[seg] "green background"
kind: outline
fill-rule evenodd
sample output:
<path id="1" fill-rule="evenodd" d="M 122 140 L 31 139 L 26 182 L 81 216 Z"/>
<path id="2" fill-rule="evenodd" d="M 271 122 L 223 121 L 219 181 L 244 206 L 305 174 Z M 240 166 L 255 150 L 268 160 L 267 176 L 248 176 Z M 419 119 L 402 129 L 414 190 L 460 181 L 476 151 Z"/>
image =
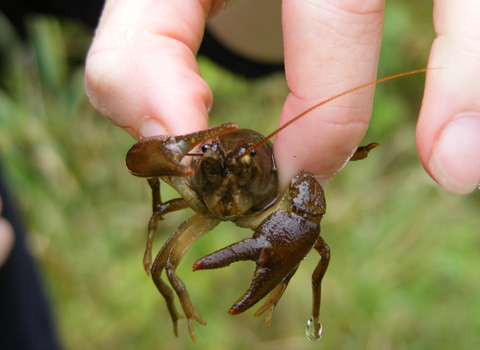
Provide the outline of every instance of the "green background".
<path id="1" fill-rule="evenodd" d="M 422 97 L 424 74 L 402 78 L 377 85 L 372 123 L 364 143 L 376 141 L 381 144 L 366 161 L 350 164 L 326 187 L 328 210 L 322 224 L 322 234 L 332 249 L 331 265 L 324 281 L 322 307 L 323 339 L 319 342 L 309 342 L 304 335 L 311 302 L 310 276 L 318 260 L 317 253 L 310 254 L 301 266 L 278 306 L 270 327 L 263 329 L 263 318 L 253 318 L 253 310 L 238 316 L 229 316 L 226 311 L 248 286 L 254 266 L 251 262 L 240 263 L 221 270 L 191 272 L 191 266 L 197 258 L 250 235 L 251 231 L 238 229 L 228 223 L 222 224 L 196 244 L 178 269 L 198 310 L 209 324 L 205 327 L 196 324 L 197 343 L 191 343 L 184 320 L 179 323 L 180 337 L 175 339 L 165 304 L 141 264 L 146 237 L 146 226 L 150 213 L 150 195 L 146 181 L 131 176 L 124 168 L 124 155 L 134 142 L 131 137 L 99 115 L 90 105 L 84 93 L 82 63 L 92 34 L 78 25 L 38 16 L 28 21 L 27 42 L 22 42 L 2 16 L 0 20 L 0 47 L 3 59 L 0 95 L 0 147 L 8 177 L 18 196 L 28 229 L 29 247 L 39 263 L 62 341 L 67 349 L 349 349 L 474 349 L 480 344 L 480 236 L 479 193 L 461 196 L 448 193 L 427 176 L 417 158 L 414 141 L 415 125 Z M 232 75 L 204 59 L 199 59 L 202 74 L 212 88 L 215 100 L 211 115 L 211 125 L 233 121 L 264 133 L 274 131 L 287 90 L 282 74 L 251 82 Z M 434 37 L 430 2 L 400 1 L 387 3 L 385 31 L 378 77 L 427 66 L 429 48 Z M 155 250 L 159 249 L 166 238 L 190 213 L 172 213 L 161 224 Z M 168 189 L 166 197 L 173 198 L 176 194 Z"/>

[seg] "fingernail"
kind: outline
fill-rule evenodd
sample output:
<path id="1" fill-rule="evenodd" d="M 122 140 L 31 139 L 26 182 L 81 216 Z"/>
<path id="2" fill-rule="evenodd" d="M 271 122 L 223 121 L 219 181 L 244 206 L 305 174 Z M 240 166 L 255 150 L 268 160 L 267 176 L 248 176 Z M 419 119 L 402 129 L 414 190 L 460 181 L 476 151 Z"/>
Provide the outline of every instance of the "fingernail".
<path id="1" fill-rule="evenodd" d="M 439 139 L 434 147 L 433 152 L 428 164 L 431 172 L 436 181 L 444 188 L 452 192 L 460 194 L 465 194 L 475 190 L 480 182 L 480 113 L 463 113 L 458 115 L 444 128 Z"/>
<path id="2" fill-rule="evenodd" d="M 154 136 L 159 135 L 166 134 L 168 133 L 162 124 L 155 119 L 149 116 L 144 116 L 140 121 L 138 124 L 138 129 L 137 131 L 144 137 Z"/>

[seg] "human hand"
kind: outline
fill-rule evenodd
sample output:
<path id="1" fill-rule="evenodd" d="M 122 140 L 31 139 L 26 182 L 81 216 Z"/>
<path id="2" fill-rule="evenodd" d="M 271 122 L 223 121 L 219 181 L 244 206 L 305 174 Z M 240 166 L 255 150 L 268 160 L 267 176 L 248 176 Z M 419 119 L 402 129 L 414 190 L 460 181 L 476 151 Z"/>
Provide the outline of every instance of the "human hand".
<path id="1" fill-rule="evenodd" d="M 443 69 L 428 71 L 425 92 L 417 130 L 417 145 L 420 158 L 427 172 L 442 186 L 452 192 L 463 194 L 473 191 L 480 181 L 480 87 L 475 78 L 480 70 L 480 24 L 478 20 L 480 9 L 472 0 L 454 1 L 443 0 L 435 2 L 434 23 L 438 36 L 433 45 L 428 67 Z M 287 77 L 292 93 L 287 100 L 282 119 L 287 120 L 307 107 L 310 101 L 335 94 L 374 79 L 378 56 L 383 17 L 383 1 L 371 0 L 365 2 L 340 2 L 317 1 L 316 6 L 305 2 L 284 2 L 284 12 L 292 16 L 284 16 L 284 30 Z M 289 128 L 288 132 L 279 134 L 275 144 L 276 159 L 286 178 L 291 177 L 297 169 L 306 168 L 324 176 L 328 179 L 340 169 L 349 155 L 363 137 L 371 115 L 370 104 L 373 89 L 359 91 L 329 103 Z M 302 148 L 303 140 L 308 140 L 309 148 Z"/>
<path id="2" fill-rule="evenodd" d="M 221 1 L 180 0 L 167 2 L 155 0 L 107 0 L 103 12 L 94 40 L 87 57 L 85 78 L 87 93 L 93 105 L 103 114 L 117 125 L 123 127 L 138 140 L 140 134 L 145 137 L 162 134 L 184 134 L 208 128 L 208 111 L 212 103 L 212 95 L 208 86 L 200 76 L 195 57 L 201 42 L 207 17 L 222 5 Z"/>
<path id="3" fill-rule="evenodd" d="M 13 246 L 14 240 L 14 236 L 13 229 L 10 223 L 4 218 L 0 216 L 0 269 L 5 261 L 6 261 Z M 0 215 L 2 210 L 2 201 L 0 196 Z"/>
<path id="4" fill-rule="evenodd" d="M 95 40 L 88 56 L 86 75 L 87 91 L 94 105 L 118 125 L 131 128 L 127 129 L 132 135 L 183 134 L 205 128 L 207 124 L 207 114 L 212 98 L 209 88 L 200 77 L 195 59 L 211 3 L 217 8 L 221 2 L 176 1 L 166 5 L 158 1 L 108 0 Z M 478 113 L 454 117 L 462 112 L 479 111 L 478 88 L 465 84 L 480 66 L 475 60 L 479 45 L 471 45 L 475 40 L 475 6 L 469 6 L 469 1 L 457 2 L 436 2 L 435 23 L 439 35 L 433 47 L 429 67 L 443 67 L 443 69 L 428 72 L 425 96 L 418 128 L 417 139 L 420 158 L 426 169 L 441 185 L 452 192 L 465 193 L 474 190 L 480 178 L 480 129 Z M 310 1 L 285 0 L 283 21 L 287 80 L 292 92 L 287 99 L 281 118 L 280 125 L 320 100 L 375 78 L 383 21 L 383 1 L 330 3 L 324 0 Z M 343 165 L 364 136 L 370 118 L 373 88 L 366 88 L 332 102 L 289 127 L 277 136 L 274 151 L 279 171 L 280 183 L 284 186 L 299 169 L 309 169 L 319 176 L 325 184 Z M 461 15 L 461 23 L 470 23 L 470 26 L 454 27 L 455 19 Z M 468 120 L 474 125 L 464 131 L 459 130 Z M 463 91 L 460 97 L 449 91 Z M 468 92 L 460 87 L 469 86 Z M 464 63 L 460 69 L 457 62 Z"/>

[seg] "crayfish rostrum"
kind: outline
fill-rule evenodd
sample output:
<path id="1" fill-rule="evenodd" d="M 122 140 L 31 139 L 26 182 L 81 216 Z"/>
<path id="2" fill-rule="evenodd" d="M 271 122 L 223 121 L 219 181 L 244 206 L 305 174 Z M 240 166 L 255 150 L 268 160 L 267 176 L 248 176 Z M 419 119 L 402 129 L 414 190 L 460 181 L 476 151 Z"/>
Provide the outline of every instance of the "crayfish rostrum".
<path id="1" fill-rule="evenodd" d="M 193 306 L 185 285 L 176 273 L 176 269 L 184 256 L 196 241 L 223 221 L 231 221 L 240 227 L 253 229 L 253 236 L 219 250 L 196 261 L 192 270 L 211 269 L 225 267 L 234 262 L 248 260 L 256 262 L 256 268 L 249 288 L 233 305 L 228 312 L 233 315 L 244 312 L 269 294 L 263 305 L 254 315 L 259 316 L 268 310 L 265 326 L 269 325 L 274 309 L 299 265 L 313 247 L 321 257 L 312 275 L 312 287 L 313 299 L 311 315 L 307 325 L 307 337 L 312 340 L 320 340 L 322 329 L 319 319 L 322 279 L 328 267 L 331 250 L 320 235 L 320 222 L 325 212 L 326 206 L 323 189 L 310 171 L 300 171 L 291 181 L 286 193 L 278 194 L 277 181 L 277 171 L 269 138 L 281 129 L 265 138 L 255 131 L 239 128 L 237 124 L 227 123 L 198 132 L 182 136 L 163 135 L 143 138 L 130 149 L 126 157 L 126 166 L 133 175 L 147 178 L 153 194 L 153 213 L 149 222 L 147 244 L 143 263 L 166 302 L 174 327 L 174 332 L 178 336 L 177 321 L 182 317 L 174 303 L 174 293 L 161 276 L 164 269 L 171 286 L 178 297 L 187 320 L 190 336 L 195 341 L 193 322 L 206 323 Z M 194 210 L 195 215 L 182 223 L 166 242 L 152 263 L 151 249 L 158 222 L 165 214 L 189 207 Z M 159 178 L 170 185 L 180 194 L 181 198 L 161 202 Z M 350 160 L 362 159 L 378 144 L 373 143 L 363 147 L 359 147 Z M 181 160 L 186 156 L 193 157 L 191 165 L 187 165 Z M 311 108 L 284 126 L 288 125 L 322 103 Z M 376 83 L 372 82 L 334 97 L 339 97 L 351 91 Z M 400 74 L 412 74 L 418 71 Z"/>

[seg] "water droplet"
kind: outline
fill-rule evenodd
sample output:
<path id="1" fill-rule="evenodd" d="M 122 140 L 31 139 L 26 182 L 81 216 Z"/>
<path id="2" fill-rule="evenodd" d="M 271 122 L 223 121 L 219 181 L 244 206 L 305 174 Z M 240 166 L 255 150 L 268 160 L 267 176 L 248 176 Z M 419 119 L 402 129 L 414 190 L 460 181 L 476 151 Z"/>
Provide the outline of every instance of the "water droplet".
<path id="1" fill-rule="evenodd" d="M 307 323 L 306 331 L 306 335 L 309 340 L 316 341 L 320 340 L 322 336 L 322 326 L 320 322 L 317 322 L 317 327 L 315 327 L 314 321 L 313 318 L 310 318 Z M 318 332 L 317 333 L 314 328 L 318 328 Z"/>

